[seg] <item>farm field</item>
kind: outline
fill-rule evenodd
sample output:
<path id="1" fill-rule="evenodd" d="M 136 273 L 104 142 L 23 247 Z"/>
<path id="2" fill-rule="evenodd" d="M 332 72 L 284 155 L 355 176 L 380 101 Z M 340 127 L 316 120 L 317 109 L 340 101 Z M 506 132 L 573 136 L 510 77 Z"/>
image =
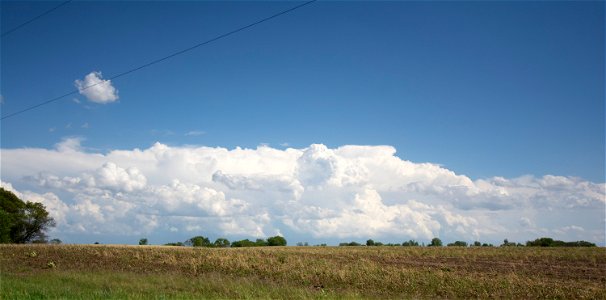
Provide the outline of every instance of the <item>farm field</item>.
<path id="1" fill-rule="evenodd" d="M 394 298 L 582 298 L 606 299 L 606 248 L 545 248 L 517 247 L 494 248 L 466 247 L 276 247 L 234 248 L 201 248 L 154 246 L 72 245 L 0 245 L 0 299 L 84 298 L 88 299 L 127 298 L 139 299 L 158 298 Z"/>

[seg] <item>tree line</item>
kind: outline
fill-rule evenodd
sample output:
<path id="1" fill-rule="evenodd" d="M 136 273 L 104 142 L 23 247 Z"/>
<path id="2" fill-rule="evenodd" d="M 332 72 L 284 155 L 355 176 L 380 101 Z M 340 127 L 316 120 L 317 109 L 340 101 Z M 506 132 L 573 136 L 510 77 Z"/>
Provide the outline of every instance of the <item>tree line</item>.
<path id="1" fill-rule="evenodd" d="M 525 246 L 530 247 L 596 247 L 595 243 L 584 241 L 580 241 L 566 242 L 547 237 L 543 237 L 533 240 L 535 241 L 528 241 L 524 244 L 513 242 L 509 242 L 507 238 L 499 247 L 521 247 Z M 350 242 L 343 242 L 339 243 L 339 246 L 402 246 L 443 247 L 443 241 L 437 237 L 432 239 L 430 243 L 426 245 L 413 240 L 406 241 L 400 244 L 398 243 L 384 243 L 368 239 L 365 244 L 359 243 L 354 241 Z M 456 242 L 446 244 L 449 247 L 494 247 L 494 244 L 482 243 L 479 241 L 475 241 L 471 244 L 469 244 L 465 241 L 454 241 Z"/>
<path id="2" fill-rule="evenodd" d="M 175 242 L 163 244 L 166 246 L 182 246 L 199 247 L 220 248 L 235 247 L 233 248 L 242 247 L 250 247 L 273 246 L 286 246 L 287 242 L 285 238 L 281 236 L 276 236 L 270 237 L 266 239 L 257 239 L 254 241 L 247 239 L 234 241 L 230 243 L 229 239 L 223 238 L 217 238 L 213 243 L 208 237 L 200 236 L 196 236 L 189 239 L 184 242 Z M 148 241 L 147 238 L 143 238 L 139 241 L 139 245 L 148 245 Z"/>

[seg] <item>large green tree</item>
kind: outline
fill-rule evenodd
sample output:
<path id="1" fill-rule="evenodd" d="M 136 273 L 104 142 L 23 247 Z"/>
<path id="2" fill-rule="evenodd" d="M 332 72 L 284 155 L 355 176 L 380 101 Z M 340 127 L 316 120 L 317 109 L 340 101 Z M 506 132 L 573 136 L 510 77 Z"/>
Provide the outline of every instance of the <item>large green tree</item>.
<path id="1" fill-rule="evenodd" d="M 0 187 L 0 243 L 25 243 L 46 241 L 46 236 L 45 231 L 56 224 L 53 218 L 50 217 L 43 204 L 35 202 L 25 202 L 20 199 L 13 193 Z"/>

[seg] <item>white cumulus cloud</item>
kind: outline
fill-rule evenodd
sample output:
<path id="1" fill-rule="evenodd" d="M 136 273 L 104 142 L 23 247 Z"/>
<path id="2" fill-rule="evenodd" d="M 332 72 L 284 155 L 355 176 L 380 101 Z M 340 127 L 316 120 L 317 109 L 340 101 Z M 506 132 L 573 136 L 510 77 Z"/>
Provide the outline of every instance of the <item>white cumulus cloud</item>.
<path id="1" fill-rule="evenodd" d="M 126 192 L 130 192 L 144 188 L 146 184 L 146 177 L 135 167 L 131 167 L 127 169 L 122 168 L 111 162 L 106 163 L 100 168 L 96 170 L 96 180 L 93 179 L 96 185 L 107 188 L 121 190 Z"/>
<path id="2" fill-rule="evenodd" d="M 344 240 L 373 238 L 385 241 L 404 241 L 412 238 L 427 241 L 436 236 L 446 240 L 479 240 L 497 243 L 505 239 L 522 242 L 545 235 L 564 240 L 588 240 L 604 244 L 604 217 L 606 185 L 572 177 L 548 175 L 542 177 L 526 176 L 515 178 L 496 177 L 473 180 L 436 164 L 411 162 L 397 157 L 395 148 L 388 146 L 344 146 L 332 149 L 318 143 L 302 149 L 279 149 L 263 146 L 253 149 L 210 147 L 173 147 L 158 143 L 146 149 L 116 150 L 105 153 L 91 153 L 83 149 L 78 138 L 68 138 L 57 144 L 55 149 L 2 149 L 0 157 L 3 186 L 18 187 L 22 195 L 48 204 L 60 222 L 57 230 L 75 235 L 98 234 L 126 236 L 155 234 L 168 240 L 176 234 L 185 237 L 193 233 L 218 236 L 263 237 L 278 232 L 298 236 L 306 240 Z"/>
<path id="3" fill-rule="evenodd" d="M 101 72 L 91 72 L 82 80 L 75 80 L 75 85 L 78 89 L 80 94 L 84 95 L 88 100 L 97 103 L 103 104 L 110 103 L 115 101 L 119 98 L 117 89 L 113 86 L 110 80 L 103 80 Z"/>

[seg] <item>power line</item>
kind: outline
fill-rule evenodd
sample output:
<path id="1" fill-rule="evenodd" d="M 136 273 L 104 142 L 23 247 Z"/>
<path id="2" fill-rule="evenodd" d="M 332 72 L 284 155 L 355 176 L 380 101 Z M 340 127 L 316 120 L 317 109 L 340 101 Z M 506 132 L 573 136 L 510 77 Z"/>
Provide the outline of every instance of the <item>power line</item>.
<path id="1" fill-rule="evenodd" d="M 4 37 L 9 34 L 30 23 L 46 15 L 63 6 L 73 1 L 74 0 L 67 0 L 37 16 L 13 28 L 2 33 L 0 37 Z"/>
<path id="2" fill-rule="evenodd" d="M 317 1 L 318 0 L 311 0 L 275 14 L 239 28 L 210 39 L 187 48 L 147 63 L 140 66 L 123 72 L 108 78 L 110 80 L 118 78 L 145 68 L 182 54 L 193 50 L 197 48 L 216 41 L 252 27 L 293 11 Z M 77 89 L 65 94 L 45 101 L 10 114 L 2 116 L 0 120 L 4 120 L 9 118 L 39 107 L 56 101 L 67 96 L 77 93 L 81 90 L 85 90 L 103 83 L 105 81 L 100 81 L 94 84 L 86 86 L 78 90 Z"/>

